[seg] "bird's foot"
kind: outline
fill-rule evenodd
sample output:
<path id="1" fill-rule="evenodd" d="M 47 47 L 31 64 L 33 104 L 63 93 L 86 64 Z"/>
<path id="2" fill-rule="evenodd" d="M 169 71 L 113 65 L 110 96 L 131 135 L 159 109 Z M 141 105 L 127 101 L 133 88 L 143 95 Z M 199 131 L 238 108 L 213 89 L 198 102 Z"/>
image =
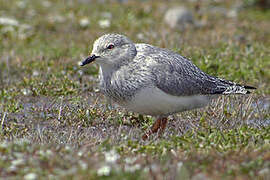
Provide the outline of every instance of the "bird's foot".
<path id="1" fill-rule="evenodd" d="M 154 123 L 149 131 L 145 133 L 142 137 L 143 140 L 145 140 L 152 134 L 158 132 L 159 135 L 162 135 L 166 127 L 168 119 L 167 117 L 160 117 L 162 118 L 158 118 Z"/>

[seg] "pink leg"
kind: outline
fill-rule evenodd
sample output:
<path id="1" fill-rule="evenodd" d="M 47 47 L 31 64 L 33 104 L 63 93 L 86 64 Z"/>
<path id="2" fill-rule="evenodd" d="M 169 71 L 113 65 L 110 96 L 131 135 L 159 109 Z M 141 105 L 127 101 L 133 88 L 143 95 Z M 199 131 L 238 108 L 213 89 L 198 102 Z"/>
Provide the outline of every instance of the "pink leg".
<path id="1" fill-rule="evenodd" d="M 162 118 L 158 118 L 154 123 L 149 131 L 142 136 L 142 139 L 145 140 L 152 134 L 158 132 L 160 133 L 158 134 L 162 134 L 163 133 L 165 128 L 166 128 L 167 122 L 168 121 L 167 117 L 160 117 Z"/>

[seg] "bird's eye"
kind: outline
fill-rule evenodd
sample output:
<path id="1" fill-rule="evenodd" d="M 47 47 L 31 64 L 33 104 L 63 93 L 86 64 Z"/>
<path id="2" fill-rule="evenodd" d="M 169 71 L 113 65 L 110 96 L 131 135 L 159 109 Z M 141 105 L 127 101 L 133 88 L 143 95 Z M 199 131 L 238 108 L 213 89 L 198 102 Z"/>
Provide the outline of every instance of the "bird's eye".
<path id="1" fill-rule="evenodd" d="M 115 47 L 113 46 L 115 45 L 111 44 L 107 46 L 107 49 L 113 49 Z"/>

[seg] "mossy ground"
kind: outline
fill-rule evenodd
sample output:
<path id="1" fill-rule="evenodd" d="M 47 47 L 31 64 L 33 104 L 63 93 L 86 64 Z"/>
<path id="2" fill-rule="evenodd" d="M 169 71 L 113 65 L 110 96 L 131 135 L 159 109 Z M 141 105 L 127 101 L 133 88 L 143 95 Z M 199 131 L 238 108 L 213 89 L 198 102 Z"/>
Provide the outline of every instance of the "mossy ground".
<path id="1" fill-rule="evenodd" d="M 0 168 L 0 177 L 12 179 L 60 179 L 164 179 L 190 179 L 194 178 L 215 179 L 270 179 L 270 117 L 269 113 L 270 75 L 270 11 L 243 5 L 237 12 L 237 16 L 226 15 L 235 5 L 236 1 L 204 1 L 200 2 L 188 1 L 181 3 L 194 11 L 197 20 L 203 22 L 204 26 L 181 31 L 169 29 L 163 22 L 163 16 L 167 8 L 180 4 L 176 1 L 130 1 L 123 3 L 112 2 L 104 3 L 93 1 L 56 1 L 16 0 L 12 1 L 0 0 L 0 17 L 6 17 L 18 20 L 16 25 L 0 24 Z M 134 114 L 119 108 L 109 108 L 104 97 L 97 90 L 98 67 L 94 64 L 81 68 L 76 63 L 89 54 L 93 41 L 102 34 L 112 32 L 125 34 L 135 42 L 143 42 L 174 50 L 189 58 L 205 72 L 244 84 L 255 86 L 257 90 L 250 96 L 228 96 L 219 98 L 206 108 L 181 113 L 172 117 L 165 132 L 162 137 L 154 136 L 147 141 L 141 141 L 141 135 L 154 121 L 153 117 Z"/>

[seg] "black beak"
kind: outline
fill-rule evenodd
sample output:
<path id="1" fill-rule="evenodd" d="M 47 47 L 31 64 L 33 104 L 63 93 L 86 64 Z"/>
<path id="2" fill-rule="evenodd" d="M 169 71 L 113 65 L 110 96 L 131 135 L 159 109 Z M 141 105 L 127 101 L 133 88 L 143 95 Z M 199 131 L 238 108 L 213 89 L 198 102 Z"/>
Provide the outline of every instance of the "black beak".
<path id="1" fill-rule="evenodd" d="M 97 58 L 100 56 L 92 55 L 88 57 L 80 63 L 80 66 L 83 66 L 92 62 Z"/>

